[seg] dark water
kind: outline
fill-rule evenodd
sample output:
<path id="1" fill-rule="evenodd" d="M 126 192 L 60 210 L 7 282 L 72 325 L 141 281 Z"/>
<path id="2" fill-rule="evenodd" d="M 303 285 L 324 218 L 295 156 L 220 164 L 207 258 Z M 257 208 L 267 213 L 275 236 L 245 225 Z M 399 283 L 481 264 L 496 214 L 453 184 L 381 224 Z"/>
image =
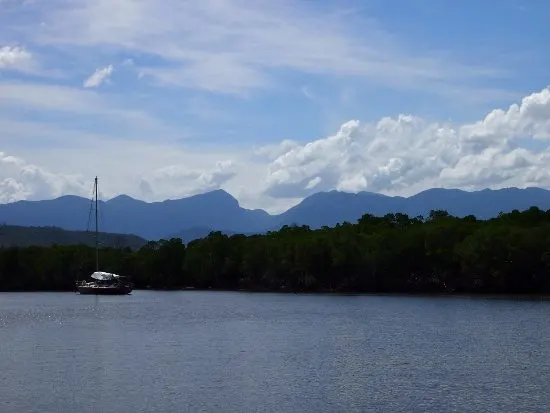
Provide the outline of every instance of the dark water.
<path id="1" fill-rule="evenodd" d="M 190 292 L 136 292 L 132 296 L 118 297 L 79 296 L 71 293 L 0 294 L 0 412 L 283 412 L 550 412 L 550 301 L 453 298 L 302 295 Z"/>

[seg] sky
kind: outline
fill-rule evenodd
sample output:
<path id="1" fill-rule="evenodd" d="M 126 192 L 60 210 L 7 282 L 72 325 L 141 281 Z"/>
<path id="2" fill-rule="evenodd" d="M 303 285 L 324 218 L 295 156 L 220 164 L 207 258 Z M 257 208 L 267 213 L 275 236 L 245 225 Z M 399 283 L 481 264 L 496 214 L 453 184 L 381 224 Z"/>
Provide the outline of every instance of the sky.
<path id="1" fill-rule="evenodd" d="M 94 176 L 98 175 L 103 200 L 122 194 L 149 201 L 179 198 L 222 188 L 234 196 L 242 206 L 280 213 L 314 192 L 336 190 L 351 192 L 366 191 L 406 196 L 434 187 L 473 189 L 536 186 L 550 189 L 550 3 L 546 0 L 200 0 L 0 0 L 0 202 L 49 199 L 68 194 L 91 196 Z"/>

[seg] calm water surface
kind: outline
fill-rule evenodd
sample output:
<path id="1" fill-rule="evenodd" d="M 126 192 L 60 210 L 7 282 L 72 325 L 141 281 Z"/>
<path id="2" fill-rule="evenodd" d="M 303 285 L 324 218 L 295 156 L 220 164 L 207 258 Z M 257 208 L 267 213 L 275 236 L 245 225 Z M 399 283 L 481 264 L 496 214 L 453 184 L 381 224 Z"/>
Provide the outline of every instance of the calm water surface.
<path id="1" fill-rule="evenodd" d="M 0 413 L 61 412 L 314 412 L 550 412 L 550 302 L 489 299 L 371 296 L 291 295 L 206 292 L 162 292 L 136 291 L 132 296 L 114 297 L 81 296 L 71 293 L 0 293 Z"/>

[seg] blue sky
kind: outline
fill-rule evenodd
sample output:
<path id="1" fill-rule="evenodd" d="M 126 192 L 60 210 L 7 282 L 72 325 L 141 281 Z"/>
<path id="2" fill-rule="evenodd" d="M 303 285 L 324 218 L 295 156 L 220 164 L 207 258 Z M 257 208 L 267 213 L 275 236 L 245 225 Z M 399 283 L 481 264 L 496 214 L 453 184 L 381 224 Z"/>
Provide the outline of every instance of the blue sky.
<path id="1" fill-rule="evenodd" d="M 550 109 L 547 92 L 550 57 L 550 3 L 543 1 L 336 0 L 332 1 L 149 0 L 0 0 L 0 186 L 3 202 L 53 197 L 66 193 L 88 194 L 92 177 L 99 174 L 105 198 L 123 193 L 147 200 L 174 198 L 224 187 L 245 206 L 280 211 L 316 191 L 333 189 L 408 194 L 437 185 L 473 189 L 489 186 L 549 186 L 547 160 Z"/>

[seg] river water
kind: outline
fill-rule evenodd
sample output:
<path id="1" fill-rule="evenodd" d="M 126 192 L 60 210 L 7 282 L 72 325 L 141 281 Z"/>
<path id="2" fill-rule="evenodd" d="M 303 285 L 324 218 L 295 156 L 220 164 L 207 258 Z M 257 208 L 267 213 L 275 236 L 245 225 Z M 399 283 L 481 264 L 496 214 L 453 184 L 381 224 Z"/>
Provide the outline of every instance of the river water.
<path id="1" fill-rule="evenodd" d="M 550 301 L 479 298 L 265 294 L 187 291 L 183 292 L 135 291 L 131 296 L 111 297 L 80 296 L 73 293 L 0 293 L 0 413 L 67 412 L 276 412 L 280 413 L 369 412 L 550 412 Z"/>

